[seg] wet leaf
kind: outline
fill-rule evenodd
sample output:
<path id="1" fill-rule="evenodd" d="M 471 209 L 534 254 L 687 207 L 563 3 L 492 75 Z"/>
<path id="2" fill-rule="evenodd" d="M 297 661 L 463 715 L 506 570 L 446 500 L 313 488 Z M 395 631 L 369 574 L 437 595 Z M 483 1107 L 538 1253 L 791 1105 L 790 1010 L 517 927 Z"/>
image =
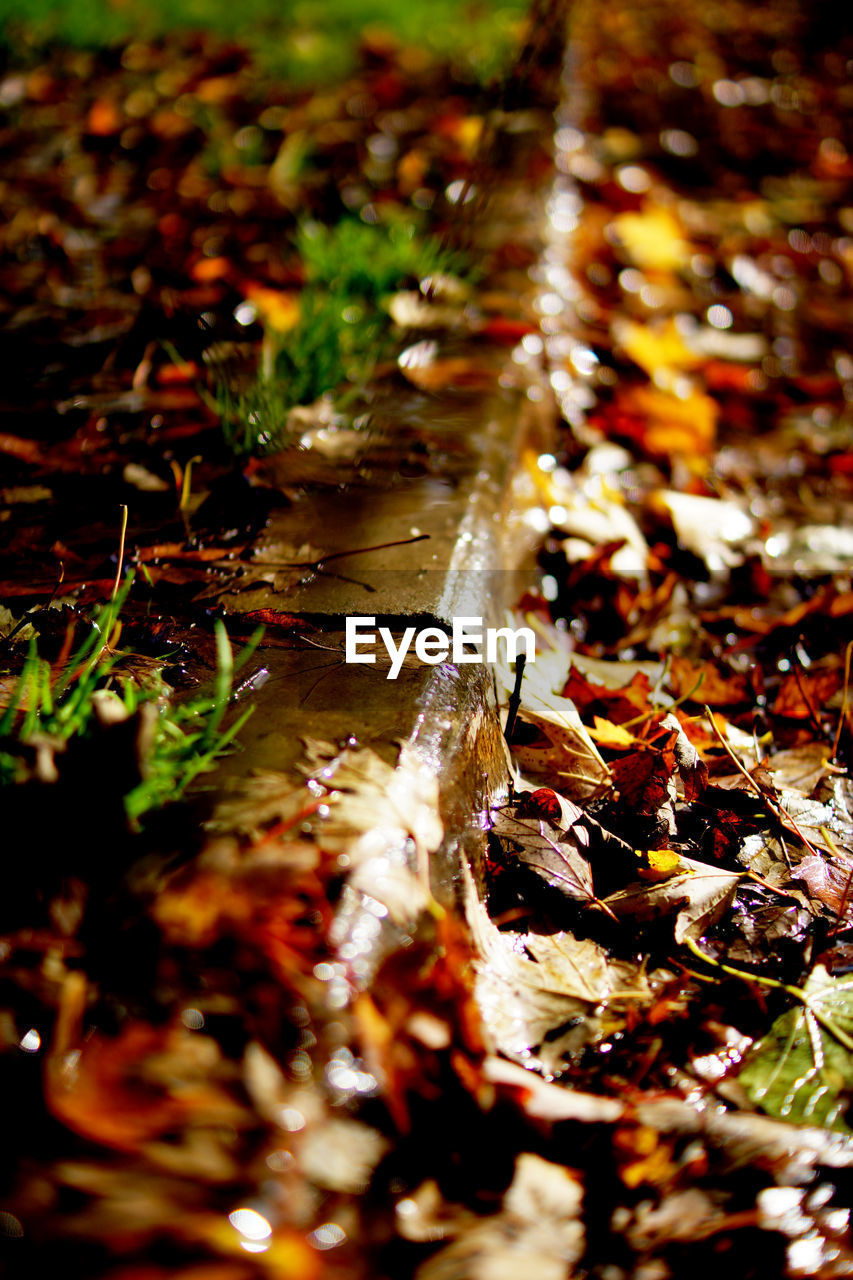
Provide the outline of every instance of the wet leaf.
<path id="1" fill-rule="evenodd" d="M 599 1017 L 602 1006 L 624 1002 L 631 1007 L 654 998 L 646 976 L 637 965 L 612 961 L 603 947 L 590 939 L 580 940 L 568 933 L 512 935 L 501 931 L 488 916 L 469 876 L 465 877 L 466 912 L 478 954 L 476 994 L 484 1025 L 484 1033 L 492 1048 L 521 1063 L 538 1066 L 551 1075 L 564 1069 L 566 1059 L 597 1038 L 600 1032 Z"/>
<path id="2" fill-rule="evenodd" d="M 853 910 L 853 862 L 815 853 L 807 855 L 798 862 L 791 875 L 791 879 L 805 884 L 811 897 L 822 903 L 832 911 L 842 923 Z"/>
<path id="3" fill-rule="evenodd" d="M 589 834 L 585 827 L 578 826 L 577 831 L 560 832 L 543 819 L 518 817 L 509 809 L 498 811 L 494 818 L 492 830 L 507 851 L 538 874 L 550 885 L 570 897 L 582 901 L 591 901 L 595 899 L 591 869 L 585 855 L 589 845 Z"/>
<path id="4" fill-rule="evenodd" d="M 651 921 L 662 915 L 675 915 L 674 933 L 676 942 L 681 943 L 686 938 L 698 939 L 715 921 L 719 920 L 732 901 L 742 876 L 681 856 L 678 873 L 657 884 L 635 884 L 608 896 L 603 902 L 618 916 L 635 918 L 643 922 Z"/>
<path id="5" fill-rule="evenodd" d="M 410 750 L 402 749 L 395 767 L 388 764 L 369 748 L 348 747 L 341 753 L 325 742 L 306 739 L 308 762 L 302 769 L 328 792 L 328 813 L 318 825 L 317 839 L 325 848 L 345 850 L 353 868 L 350 885 L 383 903 L 395 920 L 409 923 L 428 902 L 427 857 L 440 846 L 444 831 L 438 803 L 439 796 L 437 775 Z M 414 843 L 414 859 L 408 849 Z"/>
<path id="6" fill-rule="evenodd" d="M 831 978 L 822 966 L 816 966 L 804 989 L 809 1001 L 805 1007 L 799 1006 L 780 1016 L 749 1058 L 738 1077 L 751 1100 L 771 1115 L 794 1123 L 815 1124 L 846 1133 L 853 1133 L 846 1117 L 846 1110 L 853 1085 L 853 1052 L 838 1040 L 826 1024 L 826 1019 L 849 1038 L 853 1030 L 853 978 Z"/>
<path id="7" fill-rule="evenodd" d="M 459 1235 L 418 1269 L 417 1280 L 515 1280 L 520 1274 L 536 1276 L 538 1280 L 567 1280 L 584 1249 L 585 1233 L 580 1217 L 584 1189 L 580 1178 L 564 1167 L 525 1151 L 517 1157 L 513 1179 L 504 1196 L 501 1212 L 481 1220 L 462 1219 L 458 1224 Z"/>

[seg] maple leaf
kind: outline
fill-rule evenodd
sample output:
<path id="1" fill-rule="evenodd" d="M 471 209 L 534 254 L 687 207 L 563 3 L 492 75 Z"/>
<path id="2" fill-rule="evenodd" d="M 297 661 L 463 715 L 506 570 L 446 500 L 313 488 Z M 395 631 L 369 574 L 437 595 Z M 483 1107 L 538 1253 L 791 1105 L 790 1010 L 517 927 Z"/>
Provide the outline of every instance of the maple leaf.
<path id="1" fill-rule="evenodd" d="M 849 1134 L 853 1132 L 843 1113 L 853 1088 L 853 1058 L 849 1046 L 853 1023 L 853 980 L 831 978 L 822 966 L 817 965 L 803 990 L 808 1002 L 783 1014 L 749 1057 L 738 1078 L 752 1100 L 770 1114 L 792 1122 L 811 1122 Z M 836 1027 L 844 1042 L 833 1033 Z"/>
<path id="2" fill-rule="evenodd" d="M 600 1007 L 625 1000 L 632 1006 L 655 999 L 649 978 L 639 965 L 613 961 L 601 945 L 590 939 L 578 939 L 566 931 L 547 935 L 528 933 L 514 936 L 501 931 L 491 920 L 476 891 L 468 866 L 463 868 L 464 894 L 467 919 L 479 957 L 475 993 L 482 1017 L 484 1036 L 494 1049 L 527 1066 L 536 1065 L 551 1074 L 564 1069 L 566 1059 L 600 1036 Z"/>

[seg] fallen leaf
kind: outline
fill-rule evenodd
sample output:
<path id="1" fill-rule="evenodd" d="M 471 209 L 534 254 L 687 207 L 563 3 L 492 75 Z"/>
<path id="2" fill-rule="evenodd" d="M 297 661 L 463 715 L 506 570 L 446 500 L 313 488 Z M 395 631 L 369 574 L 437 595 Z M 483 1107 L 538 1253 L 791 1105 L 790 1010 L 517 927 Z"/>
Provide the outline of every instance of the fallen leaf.
<path id="1" fill-rule="evenodd" d="M 46 1100 L 51 1111 L 61 1122 L 90 1140 L 123 1151 L 135 1151 L 156 1138 L 185 1127 L 239 1125 L 247 1123 L 247 1113 L 222 1087 L 226 1068 L 215 1040 L 180 1027 L 160 1028 L 130 1021 L 116 1038 L 97 1034 L 85 1039 L 78 1054 L 52 1056 L 46 1074 Z"/>
<path id="2" fill-rule="evenodd" d="M 348 747 L 342 752 L 323 742 L 306 738 L 307 762 L 301 769 L 328 793 L 329 812 L 318 827 L 317 839 L 325 848 L 345 850 L 352 866 L 349 884 L 383 903 L 397 922 L 410 922 L 428 902 L 428 855 L 439 848 L 445 832 L 440 814 L 438 780 L 434 770 L 404 746 L 395 765 L 386 764 L 372 749 Z M 414 858 L 409 849 L 414 843 Z"/>
<path id="3" fill-rule="evenodd" d="M 537 1066 L 551 1076 L 565 1069 L 566 1060 L 599 1036 L 601 1006 L 650 1002 L 654 997 L 647 977 L 637 966 L 612 962 L 603 947 L 589 939 L 577 939 L 570 933 L 511 935 L 500 930 L 490 918 L 477 893 L 469 869 L 463 867 L 466 914 L 478 956 L 475 994 L 483 1022 L 483 1033 L 493 1052 L 500 1052 L 525 1066 Z"/>
<path id="4" fill-rule="evenodd" d="M 492 830 L 504 849 L 543 878 L 546 882 L 569 897 L 582 901 L 593 901 L 595 897 L 590 866 L 583 851 L 589 847 L 589 832 L 583 826 L 560 833 L 543 819 L 517 817 L 510 808 L 494 812 Z"/>
<path id="5" fill-rule="evenodd" d="M 670 318 L 662 323 L 644 325 L 628 319 L 615 320 L 612 327 L 615 340 L 619 343 L 634 362 L 644 369 L 649 376 L 653 376 L 662 369 L 693 369 L 703 361 L 686 343 L 674 319 Z"/>
<path id="6" fill-rule="evenodd" d="M 597 1096 L 542 1079 L 535 1071 L 498 1057 L 490 1056 L 483 1062 L 484 1077 L 494 1083 L 521 1093 L 521 1105 L 525 1113 L 533 1119 L 558 1123 L 569 1120 L 585 1123 L 610 1123 L 621 1118 L 627 1105 L 619 1100 Z"/>
<path id="7" fill-rule="evenodd" d="M 581 1179 L 569 1169 L 524 1151 L 516 1157 L 514 1177 L 504 1196 L 501 1212 L 482 1219 L 458 1218 L 461 1229 L 456 1239 L 443 1247 L 416 1271 L 416 1280 L 516 1280 L 520 1276 L 534 1276 L 539 1280 L 565 1280 L 572 1273 L 584 1250 L 585 1232 L 580 1216 L 583 1194 Z"/>
<path id="8" fill-rule="evenodd" d="M 687 263 L 692 249 L 686 239 L 683 226 L 673 212 L 667 207 L 647 202 L 641 211 L 620 214 L 612 220 L 611 226 L 626 252 L 637 266 L 663 272 L 676 271 Z"/>
<path id="9" fill-rule="evenodd" d="M 636 741 L 634 735 L 619 725 L 596 715 L 593 722 L 593 727 L 590 731 L 590 735 L 599 746 L 616 748 L 629 747 Z"/>
<path id="10" fill-rule="evenodd" d="M 793 719 L 818 721 L 825 712 L 830 699 L 840 689 L 842 682 L 842 673 L 840 669 L 804 671 L 793 671 L 783 679 L 773 703 L 773 714 Z"/>
<path id="11" fill-rule="evenodd" d="M 740 546 L 754 533 L 754 522 L 740 503 L 708 496 L 677 492 L 667 490 L 654 494 L 654 505 L 662 507 L 669 513 L 680 546 L 692 552 L 703 560 L 711 573 L 722 572 L 741 562 L 743 557 L 735 548 Z"/>
<path id="12" fill-rule="evenodd" d="M 845 861 L 816 853 L 806 855 L 797 865 L 791 874 L 791 881 L 805 883 L 811 897 L 827 906 L 842 923 L 853 909 L 853 861 Z"/>
<path id="13" fill-rule="evenodd" d="M 633 440 L 652 457 L 667 459 L 673 454 L 701 460 L 707 456 L 714 444 L 718 414 L 718 402 L 696 389 L 683 398 L 651 386 L 630 387 L 617 398 L 616 409 L 625 416 L 616 427 L 617 433 Z"/>
<path id="14" fill-rule="evenodd" d="M 747 1060 L 737 1078 L 751 1100 L 771 1115 L 795 1123 L 811 1123 L 848 1134 L 853 1133 L 845 1115 L 853 1085 L 853 1053 L 827 1028 L 827 1020 L 849 1038 L 853 1032 L 853 978 L 832 978 L 819 964 L 812 972 L 804 988 L 809 1003 L 804 1007 L 799 1005 L 780 1016 Z"/>
<path id="15" fill-rule="evenodd" d="M 603 903 L 619 917 L 629 916 L 644 922 L 675 913 L 675 941 L 681 944 L 687 937 L 697 939 L 720 918 L 731 902 L 742 876 L 682 856 L 680 873 L 656 885 L 635 884 L 608 896 Z"/>

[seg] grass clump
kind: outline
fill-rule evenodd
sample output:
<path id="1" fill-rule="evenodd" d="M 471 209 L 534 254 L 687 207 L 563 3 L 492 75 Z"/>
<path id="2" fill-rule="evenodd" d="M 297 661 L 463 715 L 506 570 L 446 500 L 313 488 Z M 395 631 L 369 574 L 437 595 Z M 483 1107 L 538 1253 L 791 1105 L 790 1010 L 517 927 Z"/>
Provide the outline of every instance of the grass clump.
<path id="1" fill-rule="evenodd" d="M 450 62 L 462 77 L 483 82 L 508 67 L 517 43 L 519 25 L 527 9 L 526 0 L 419 0 L 402 6 L 393 0 L 245 0 L 238 6 L 227 0 L 149 0 L 133 5 L 114 0 L 0 0 L 0 32 L 7 46 L 37 52 L 52 43 L 96 50 L 136 39 L 158 39 L 175 30 L 202 30 L 245 44 L 265 70 L 298 83 L 324 83 L 349 74 L 357 64 L 360 39 L 365 28 L 377 29 L 399 42 Z"/>
<path id="2" fill-rule="evenodd" d="M 38 654 L 37 635 L 31 638 L 23 669 L 11 688 L 8 704 L 0 717 L 0 787 L 31 783 L 53 784 L 73 775 L 81 760 L 96 768 L 103 762 L 105 777 L 123 779 L 122 796 L 126 818 L 134 828 L 152 810 L 183 797 L 193 780 L 208 770 L 230 746 L 252 710 L 248 708 L 229 728 L 222 728 L 230 697 L 234 670 L 248 658 L 259 638 L 259 633 L 235 662 L 223 623 L 216 622 L 217 675 L 212 689 L 181 702 L 172 702 L 168 686 L 158 673 L 143 685 L 120 672 L 122 654 L 114 649 L 120 629 L 118 615 L 126 590 L 113 602 L 94 611 L 90 632 L 71 654 L 53 665 Z"/>
<path id="3" fill-rule="evenodd" d="M 330 228 L 316 223 L 303 224 L 296 235 L 296 246 L 310 284 L 339 296 L 377 303 L 384 296 L 400 288 L 408 282 L 414 282 L 431 275 L 464 269 L 465 264 L 461 255 L 442 244 L 437 237 L 419 235 L 411 222 L 400 222 L 387 226 L 366 223 L 354 218 L 346 218 Z"/>
<path id="4" fill-rule="evenodd" d="M 299 298 L 298 316 L 291 327 L 280 333 L 270 326 L 265 337 L 261 369 L 255 381 L 237 393 L 223 386 L 217 403 L 228 445 L 239 455 L 273 452 L 287 441 L 287 413 L 296 406 L 312 404 L 321 397 L 344 388 L 351 391 L 365 385 L 377 363 L 390 353 L 392 323 L 382 304 L 387 296 L 428 276 L 465 270 L 464 258 L 432 236 L 419 235 L 410 221 L 382 227 L 347 218 L 331 228 L 312 223 L 303 225 L 295 238 L 307 282 Z"/>

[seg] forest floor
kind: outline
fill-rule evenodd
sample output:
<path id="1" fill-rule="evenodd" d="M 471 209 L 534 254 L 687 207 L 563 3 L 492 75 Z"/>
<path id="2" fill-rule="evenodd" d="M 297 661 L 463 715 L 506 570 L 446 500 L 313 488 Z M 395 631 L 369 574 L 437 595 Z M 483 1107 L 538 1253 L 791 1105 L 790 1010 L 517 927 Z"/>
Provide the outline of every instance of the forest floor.
<path id="1" fill-rule="evenodd" d="M 9 1158 L 0 1178 L 0 1245 L 12 1275 L 56 1266 L 98 1280 L 414 1277 L 423 1280 L 712 1277 L 849 1276 L 853 1142 L 853 722 L 851 709 L 853 140 L 850 136 L 852 45 L 827 7 L 656 4 L 575 7 L 556 129 L 531 150 L 526 181 L 553 183 L 542 257 L 506 240 L 479 262 L 466 231 L 471 192 L 489 194 L 492 129 L 540 127 L 554 72 L 532 58 L 498 92 L 441 54 L 368 31 L 355 65 L 321 88 L 285 81 L 240 41 L 176 32 L 95 50 L 62 44 L 8 56 L 0 85 L 2 393 L 0 559 L 0 756 L 6 865 L 0 913 L 0 1063 Z M 265 575 L 255 554 L 275 513 L 299 507 L 315 446 L 364 430 L 376 397 L 467 395 L 497 382 L 495 355 L 560 422 L 551 449 L 525 455 L 518 481 L 541 567 L 514 612 L 538 637 L 506 726 L 509 786 L 489 815 L 486 856 L 460 868 L 459 913 L 435 903 L 417 867 L 374 894 L 376 920 L 396 919 L 396 942 L 367 981 L 353 969 L 336 933 L 335 908 L 377 829 L 399 829 L 421 865 L 443 838 L 432 793 L 359 743 L 305 746 L 304 780 L 266 775 L 238 799 L 199 795 L 193 787 L 237 737 L 265 645 L 319 643 L 287 609 L 292 576 Z M 500 272 L 532 271 L 531 298 L 489 290 Z M 269 585 L 269 609 L 235 607 L 235 582 Z M 414 447 L 403 474 L 444 464 Z M 310 550 L 287 569 L 316 573 L 325 563 Z M 509 700 L 518 671 L 498 670 Z"/>

